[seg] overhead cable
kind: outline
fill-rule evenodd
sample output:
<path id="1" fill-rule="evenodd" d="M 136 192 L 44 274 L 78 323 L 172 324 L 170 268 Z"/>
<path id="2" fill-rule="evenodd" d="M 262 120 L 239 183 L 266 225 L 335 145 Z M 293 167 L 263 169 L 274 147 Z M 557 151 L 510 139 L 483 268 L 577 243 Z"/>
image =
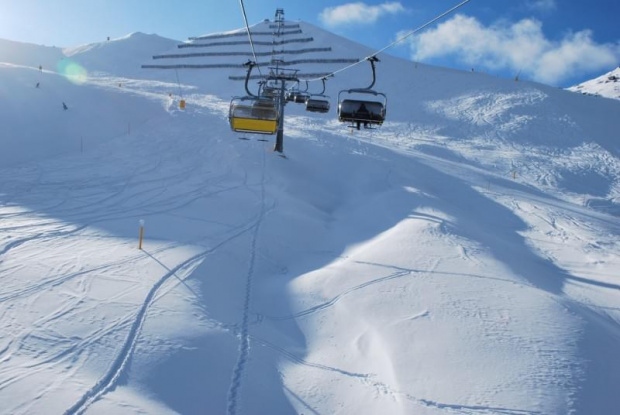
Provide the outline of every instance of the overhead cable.
<path id="1" fill-rule="evenodd" d="M 243 0 L 239 0 L 245 24 L 247 30 L 248 36 L 254 59 L 254 62 L 257 62 L 257 59 L 253 41 L 252 36 L 248 22 L 248 21 L 244 5 Z M 262 77 L 262 73 L 259 66 L 258 68 L 259 73 Z"/>
<path id="2" fill-rule="evenodd" d="M 383 48 L 360 60 L 356 63 L 347 66 L 337 70 L 329 74 L 328 77 L 334 76 L 338 73 L 342 72 L 360 64 L 392 47 L 406 39 L 411 36 L 421 31 L 432 24 L 455 11 L 472 0 L 465 0 L 460 3 L 434 18 L 423 25 L 415 29 L 400 37 L 393 42 Z M 314 78 L 306 80 L 309 82 L 313 82 L 322 80 L 324 78 Z"/>

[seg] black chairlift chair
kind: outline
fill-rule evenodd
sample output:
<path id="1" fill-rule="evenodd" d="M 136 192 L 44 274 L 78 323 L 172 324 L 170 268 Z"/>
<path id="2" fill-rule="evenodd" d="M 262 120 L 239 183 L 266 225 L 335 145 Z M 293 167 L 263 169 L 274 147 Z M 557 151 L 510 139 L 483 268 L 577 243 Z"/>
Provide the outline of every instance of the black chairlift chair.
<path id="1" fill-rule="evenodd" d="M 326 99 L 320 99 L 310 96 L 306 101 L 306 111 L 311 112 L 325 113 L 329 112 L 330 108 L 330 102 Z"/>
<path id="2" fill-rule="evenodd" d="M 328 99 L 324 94 L 325 90 L 325 83 L 326 79 L 323 77 L 323 91 L 319 94 L 312 94 L 306 99 L 305 103 L 306 107 L 306 111 L 310 112 L 325 113 L 329 112 L 330 108 L 330 103 Z"/>
<path id="3" fill-rule="evenodd" d="M 286 95 L 286 99 L 289 103 L 290 102 L 301 104 L 305 104 L 307 99 L 310 98 L 310 94 L 307 93 L 308 85 L 307 81 L 305 91 L 301 91 L 299 88 L 295 88 L 289 91 Z"/>
<path id="4" fill-rule="evenodd" d="M 262 91 L 261 96 L 267 97 L 270 98 L 276 98 L 279 96 L 280 90 L 277 86 L 267 85 L 262 86 Z"/>
<path id="5" fill-rule="evenodd" d="M 300 104 L 304 104 L 309 97 L 310 96 L 306 93 L 302 92 L 298 92 L 294 94 L 293 98 L 293 102 L 296 103 Z"/>
<path id="6" fill-rule="evenodd" d="M 340 122 L 349 122 L 359 130 L 362 124 L 365 128 L 369 128 L 373 125 L 380 125 L 385 121 L 386 113 L 387 98 L 385 94 L 374 91 L 363 89 L 351 89 L 339 92 L 338 117 Z M 351 98 L 342 99 L 343 94 L 351 95 L 358 94 L 369 94 L 380 99 L 378 100 L 353 99 Z"/>
<path id="7" fill-rule="evenodd" d="M 387 98 L 385 94 L 372 90 L 376 80 L 375 63 L 379 60 L 373 56 L 367 59 L 371 63 L 373 80 L 370 86 L 366 88 L 359 88 L 340 91 L 338 98 L 338 118 L 340 122 L 348 122 L 359 130 L 362 125 L 366 128 L 370 128 L 374 125 L 382 125 L 386 118 Z M 361 99 L 365 96 L 371 95 L 373 99 Z"/>

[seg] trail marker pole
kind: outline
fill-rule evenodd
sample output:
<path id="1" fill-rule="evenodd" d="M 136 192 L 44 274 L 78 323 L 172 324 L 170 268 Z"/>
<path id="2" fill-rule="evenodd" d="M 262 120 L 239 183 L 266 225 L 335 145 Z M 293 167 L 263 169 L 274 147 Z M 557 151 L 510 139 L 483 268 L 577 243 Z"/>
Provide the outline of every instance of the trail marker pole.
<path id="1" fill-rule="evenodd" d="M 80 143 L 80 150 L 82 154 L 83 152 L 83 136 L 81 136 Z"/>
<path id="2" fill-rule="evenodd" d="M 139 249 L 142 250 L 142 246 L 144 233 L 144 225 L 145 221 L 141 219 L 140 221 L 139 219 Z"/>

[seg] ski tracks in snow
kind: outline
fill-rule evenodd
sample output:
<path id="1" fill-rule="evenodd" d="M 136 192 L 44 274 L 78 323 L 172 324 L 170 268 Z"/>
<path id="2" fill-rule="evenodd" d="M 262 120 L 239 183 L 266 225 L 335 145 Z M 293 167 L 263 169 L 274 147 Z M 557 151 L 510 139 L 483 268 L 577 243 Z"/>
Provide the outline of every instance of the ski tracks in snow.
<path id="1" fill-rule="evenodd" d="M 387 276 L 375 279 L 369 281 L 350 288 L 337 295 L 328 301 L 291 315 L 278 317 L 264 316 L 267 318 L 277 321 L 294 319 L 312 314 L 321 311 L 330 307 L 337 303 L 341 299 L 349 294 L 372 285 L 394 279 L 411 275 L 414 271 L 398 271 Z"/>
<path id="2" fill-rule="evenodd" d="M 369 266 L 382 267 L 394 270 L 394 272 L 388 275 L 370 280 L 349 288 L 333 297 L 328 301 L 298 312 L 294 314 L 285 316 L 275 316 L 259 315 L 259 318 L 265 318 L 277 321 L 289 320 L 310 315 L 329 308 L 334 305 L 345 296 L 373 285 L 382 283 L 391 280 L 414 275 L 422 275 L 426 273 L 433 273 L 439 264 L 439 260 L 435 260 L 427 270 L 417 270 L 397 267 L 395 266 L 385 266 L 368 262 L 360 261 L 355 261 L 356 263 Z"/>
<path id="3" fill-rule="evenodd" d="M 257 221 L 244 227 L 218 244 L 193 256 L 175 267 L 161 277 L 151 288 L 136 315 L 125 341 L 116 357 L 110 366 L 106 374 L 92 387 L 70 408 L 66 411 L 64 415 L 74 415 L 83 414 L 86 409 L 108 392 L 112 390 L 118 385 L 121 378 L 127 371 L 149 308 L 160 288 L 172 277 L 182 270 L 185 275 L 190 274 L 206 257 L 216 251 L 221 247 L 251 230 L 256 228 L 262 218 L 260 216 Z"/>
<path id="4" fill-rule="evenodd" d="M 260 213 L 257 221 L 253 229 L 248 266 L 248 271 L 246 277 L 245 298 L 244 296 L 242 323 L 240 334 L 240 342 L 238 359 L 234 368 L 231 382 L 227 398 L 227 414 L 232 415 L 237 413 L 239 406 L 239 397 L 242 379 L 249 356 L 250 350 L 249 320 L 253 279 L 256 261 L 258 240 L 261 226 L 264 218 L 267 212 L 265 206 L 265 154 L 263 151 L 261 175 Z"/>

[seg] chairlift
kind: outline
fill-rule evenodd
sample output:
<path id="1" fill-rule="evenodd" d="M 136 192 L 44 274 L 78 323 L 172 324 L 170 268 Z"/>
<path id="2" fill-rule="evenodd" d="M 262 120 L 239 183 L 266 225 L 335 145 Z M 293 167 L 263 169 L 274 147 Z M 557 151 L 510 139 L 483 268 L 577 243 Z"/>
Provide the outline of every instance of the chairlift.
<path id="1" fill-rule="evenodd" d="M 250 76 L 252 68 L 257 65 L 249 60 L 247 64 L 248 68 L 245 83 L 245 88 L 248 95 L 241 97 L 233 97 L 230 103 L 229 112 L 229 120 L 231 128 L 234 132 L 265 134 L 275 134 L 277 130 L 280 116 L 277 104 L 275 100 L 267 96 L 257 96 L 251 93 L 248 87 Z"/>
<path id="2" fill-rule="evenodd" d="M 290 91 L 286 94 L 286 99 L 288 102 L 292 102 L 300 104 L 305 104 L 308 98 L 309 99 L 311 94 L 307 93 L 308 88 L 308 84 L 306 80 L 306 87 L 304 91 L 302 91 L 298 88 Z"/>
<path id="3" fill-rule="evenodd" d="M 306 100 L 306 111 L 311 112 L 325 113 L 329 112 L 330 108 L 330 102 L 326 99 L 320 99 L 311 97 Z"/>
<path id="4" fill-rule="evenodd" d="M 280 88 L 277 86 L 272 85 L 264 84 L 261 89 L 262 90 L 260 94 L 260 96 L 266 97 L 269 98 L 274 99 L 280 96 Z"/>
<path id="5" fill-rule="evenodd" d="M 340 122 L 349 122 L 359 130 L 362 124 L 365 128 L 370 128 L 374 125 L 382 125 L 386 117 L 387 97 L 385 94 L 372 90 L 376 80 L 375 63 L 379 60 L 374 56 L 368 58 L 372 68 L 373 80 L 369 87 L 345 90 L 341 91 L 338 96 L 338 117 Z M 372 99 L 363 99 L 362 96 L 367 96 L 372 95 Z"/>
<path id="6" fill-rule="evenodd" d="M 329 112 L 330 108 L 330 102 L 324 94 L 325 90 L 325 83 L 326 79 L 323 77 L 323 89 L 321 93 L 317 94 L 313 94 L 308 97 L 305 102 L 306 107 L 306 111 L 311 112 L 325 113 Z"/>
<path id="7" fill-rule="evenodd" d="M 338 116 L 340 122 L 349 122 L 359 130 L 361 125 L 368 129 L 373 125 L 380 125 L 385 121 L 386 113 L 387 98 L 385 94 L 365 89 L 351 89 L 339 92 Z M 361 94 L 372 95 L 380 100 L 353 99 L 351 98 L 342 99 L 343 94 L 350 96 L 354 96 L 354 94 Z"/>
<path id="8" fill-rule="evenodd" d="M 275 134 L 278 126 L 279 115 L 276 103 L 273 100 L 260 97 L 248 96 L 242 97 L 235 97 L 231 100 L 229 112 L 229 120 L 231 128 L 234 132 L 265 134 Z"/>
<path id="9" fill-rule="evenodd" d="M 292 99 L 294 103 L 303 104 L 305 104 L 306 100 L 310 97 L 308 93 L 302 92 L 297 91 L 293 96 L 293 99 Z"/>

